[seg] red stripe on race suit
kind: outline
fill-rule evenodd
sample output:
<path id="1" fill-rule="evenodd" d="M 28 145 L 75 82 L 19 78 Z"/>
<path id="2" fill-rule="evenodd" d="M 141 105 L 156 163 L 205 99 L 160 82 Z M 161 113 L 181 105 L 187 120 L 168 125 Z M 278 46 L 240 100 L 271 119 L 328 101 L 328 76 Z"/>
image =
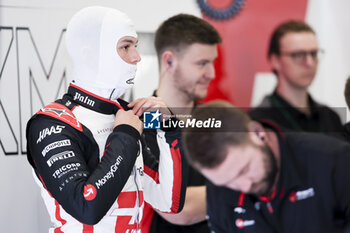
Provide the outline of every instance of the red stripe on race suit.
<path id="1" fill-rule="evenodd" d="M 179 209 L 181 192 L 182 180 L 182 168 L 180 148 L 175 149 L 176 145 L 178 144 L 178 140 L 176 139 L 171 145 L 171 150 L 170 148 L 173 164 L 173 174 L 174 180 L 172 194 L 172 203 L 171 210 L 173 213 L 177 213 Z"/>
<path id="2" fill-rule="evenodd" d="M 150 177 L 158 184 L 160 183 L 159 180 L 159 173 L 148 167 L 149 166 L 144 165 L 144 172 Z"/>
<path id="3" fill-rule="evenodd" d="M 132 218 L 132 216 L 118 216 L 117 219 L 117 221 L 115 229 L 115 233 L 120 233 L 135 232 L 132 230 L 136 230 L 137 229 L 137 225 L 136 222 L 130 224 L 130 222 Z"/>
<path id="4" fill-rule="evenodd" d="M 50 196 L 53 197 L 49 191 L 48 191 L 46 186 L 41 176 L 39 174 L 39 177 L 44 187 Z"/>
<path id="5" fill-rule="evenodd" d="M 62 219 L 60 215 L 60 207 L 59 203 L 55 200 L 54 199 L 55 203 L 55 208 L 56 206 L 55 215 L 56 219 L 61 222 L 62 226 L 66 223 L 66 220 Z M 39 177 L 44 187 L 50 196 L 53 198 L 53 197 L 49 191 L 48 191 L 44 182 L 41 176 L 39 174 Z M 59 228 L 55 228 L 54 233 L 64 233 L 61 229 L 61 227 L 57 227 Z"/>
<path id="6" fill-rule="evenodd" d="M 61 222 L 62 226 L 65 224 L 66 224 L 66 220 L 62 219 L 62 217 L 60 215 L 60 207 L 59 203 L 55 200 L 56 211 L 55 212 L 55 216 L 58 221 Z M 61 227 L 59 227 L 55 229 L 54 232 L 57 233 L 63 233 L 63 230 L 62 232 Z"/>
<path id="7" fill-rule="evenodd" d="M 83 232 L 81 233 L 93 233 L 94 232 L 94 228 L 93 225 L 89 225 L 83 224 Z"/>
<path id="8" fill-rule="evenodd" d="M 146 202 L 145 203 L 143 211 L 142 219 L 140 224 L 140 228 L 142 233 L 149 233 L 153 217 L 154 213 L 154 211 L 151 205 Z"/>
<path id="9" fill-rule="evenodd" d="M 131 232 L 136 229 L 137 229 L 137 224 L 135 220 L 131 222 L 133 216 L 123 216 L 119 215 L 118 217 L 117 215 L 117 220 L 115 228 L 115 233 L 122 233 Z M 133 209 L 136 207 L 137 203 L 136 204 L 137 199 L 137 195 L 136 191 L 132 191 L 130 192 L 124 192 L 120 193 L 117 200 L 118 206 L 119 209 L 124 208 L 128 208 Z M 139 206 L 141 206 L 143 202 L 143 192 L 139 190 Z"/>
<path id="10" fill-rule="evenodd" d="M 215 64 L 216 72 L 216 78 L 210 82 L 207 96 L 204 102 L 217 99 L 222 99 L 227 100 L 239 107 L 249 107 L 251 103 L 252 90 L 255 77 L 258 72 L 272 72 L 266 58 L 269 40 L 272 32 L 278 24 L 290 19 L 295 19 L 304 20 L 305 18 L 308 0 L 295 0 L 291 1 L 287 0 L 260 0 L 254 1 L 246 0 L 243 7 L 237 15 L 228 20 L 222 21 L 212 19 L 203 15 L 203 18 L 213 25 L 218 31 L 222 38 L 222 42 L 219 48 L 219 56 Z M 220 9 L 226 1 L 218 0 L 207 0 L 212 7 Z"/>
<path id="11" fill-rule="evenodd" d="M 240 207 L 242 207 L 244 202 L 245 196 L 245 195 L 242 191 L 239 196 L 238 205 Z"/>
<path id="12" fill-rule="evenodd" d="M 136 191 L 132 191 L 130 192 L 122 192 L 119 194 L 117 202 L 118 202 L 118 208 L 134 208 L 136 203 L 136 197 L 137 199 Z"/>

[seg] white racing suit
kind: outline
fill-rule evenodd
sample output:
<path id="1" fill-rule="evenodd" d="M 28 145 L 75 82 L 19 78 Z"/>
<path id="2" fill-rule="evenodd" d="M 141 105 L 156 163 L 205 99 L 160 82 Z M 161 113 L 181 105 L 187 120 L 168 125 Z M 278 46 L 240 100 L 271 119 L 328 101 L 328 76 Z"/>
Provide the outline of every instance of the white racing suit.
<path id="1" fill-rule="evenodd" d="M 145 201 L 160 211 L 176 213 L 182 209 L 186 184 L 183 183 L 186 167 L 182 160 L 179 145 L 179 131 L 173 130 L 166 132 L 160 130 L 148 132 L 155 134 L 154 141 L 147 145 L 146 139 L 147 130 L 140 136 L 136 129 L 128 125 L 121 125 L 112 130 L 116 111 L 124 107 L 117 103 L 97 96 L 71 84 L 63 98 L 41 109 L 32 117 L 27 126 L 27 143 L 28 159 L 32 166 L 44 200 L 54 226 L 49 233 L 107 233 L 111 232 L 120 233 L 141 232 L 139 224 L 142 218 L 142 211 Z M 157 145 L 160 156 L 158 162 L 147 150 L 151 146 Z"/>

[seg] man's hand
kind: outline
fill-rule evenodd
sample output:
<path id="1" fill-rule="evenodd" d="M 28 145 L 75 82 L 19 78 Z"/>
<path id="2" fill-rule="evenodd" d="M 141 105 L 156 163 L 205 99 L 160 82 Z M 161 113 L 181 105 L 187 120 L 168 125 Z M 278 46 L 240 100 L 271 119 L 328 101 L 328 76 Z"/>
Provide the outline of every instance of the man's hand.
<path id="1" fill-rule="evenodd" d="M 128 104 L 128 107 L 132 108 L 132 110 L 136 115 L 140 117 L 143 113 L 145 111 L 154 111 L 159 110 L 162 114 L 162 119 L 166 120 L 170 118 L 171 113 L 170 111 L 164 102 L 160 97 L 155 97 L 151 96 L 153 97 L 140 98 L 135 100 Z"/>
<path id="2" fill-rule="evenodd" d="M 125 111 L 121 109 L 117 112 L 114 122 L 113 129 L 117 126 L 123 124 L 129 125 L 136 129 L 140 134 L 142 134 L 143 128 L 143 124 L 142 122 L 137 115 L 136 116 L 132 110 Z"/>

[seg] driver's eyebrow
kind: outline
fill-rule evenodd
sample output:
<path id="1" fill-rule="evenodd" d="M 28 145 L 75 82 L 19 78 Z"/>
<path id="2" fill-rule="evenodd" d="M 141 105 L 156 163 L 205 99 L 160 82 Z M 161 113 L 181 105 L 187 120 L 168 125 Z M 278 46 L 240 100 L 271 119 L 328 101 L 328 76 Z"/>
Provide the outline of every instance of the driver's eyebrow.
<path id="1" fill-rule="evenodd" d="M 120 42 L 130 43 L 133 44 L 133 43 L 138 44 L 138 39 L 135 43 L 133 40 L 129 39 L 125 39 Z"/>

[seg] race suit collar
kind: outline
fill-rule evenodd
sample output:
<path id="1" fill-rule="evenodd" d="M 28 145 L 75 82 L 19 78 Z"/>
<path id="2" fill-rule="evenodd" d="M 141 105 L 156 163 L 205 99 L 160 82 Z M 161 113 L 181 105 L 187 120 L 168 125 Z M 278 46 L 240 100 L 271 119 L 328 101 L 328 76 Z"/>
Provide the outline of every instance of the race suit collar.
<path id="1" fill-rule="evenodd" d="M 68 90 L 68 94 L 72 97 L 75 102 L 82 106 L 101 113 L 106 114 L 114 114 L 120 109 L 125 109 L 119 103 L 99 96 L 85 90 L 71 83 L 69 86 Z M 126 101 L 124 101 L 120 99 L 120 101 L 124 102 Z"/>

